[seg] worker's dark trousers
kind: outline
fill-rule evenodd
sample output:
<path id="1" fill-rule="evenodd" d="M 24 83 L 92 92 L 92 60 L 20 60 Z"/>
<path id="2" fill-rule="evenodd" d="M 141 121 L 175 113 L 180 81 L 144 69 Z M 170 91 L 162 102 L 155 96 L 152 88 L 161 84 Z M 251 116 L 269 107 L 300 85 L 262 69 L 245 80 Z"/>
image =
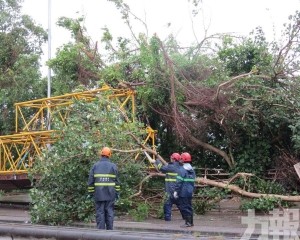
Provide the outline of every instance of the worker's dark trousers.
<path id="1" fill-rule="evenodd" d="M 102 229 L 113 230 L 114 212 L 114 200 L 110 200 L 112 201 L 97 201 L 95 202 L 96 214 L 96 219 L 97 227 L 98 229 Z"/>
<path id="2" fill-rule="evenodd" d="M 180 209 L 182 216 L 193 216 L 192 199 L 192 197 L 179 197 L 179 201 Z"/>
<path id="3" fill-rule="evenodd" d="M 172 207 L 174 203 L 178 208 L 179 210 L 179 206 L 178 199 L 175 199 L 172 195 L 168 194 L 167 193 L 167 197 L 165 202 L 164 203 L 164 217 L 165 221 L 171 221 L 172 211 Z"/>

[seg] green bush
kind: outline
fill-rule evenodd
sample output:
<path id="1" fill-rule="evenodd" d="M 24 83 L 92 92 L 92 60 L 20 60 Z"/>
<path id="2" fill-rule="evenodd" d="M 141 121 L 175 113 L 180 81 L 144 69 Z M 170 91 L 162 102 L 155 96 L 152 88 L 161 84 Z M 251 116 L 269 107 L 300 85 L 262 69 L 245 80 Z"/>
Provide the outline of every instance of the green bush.
<path id="1" fill-rule="evenodd" d="M 252 209 L 267 213 L 275 208 L 284 207 L 290 207 L 290 203 L 289 203 L 278 198 L 272 197 L 260 197 L 262 198 L 257 198 L 250 201 L 248 199 L 247 201 L 243 200 L 241 206 L 241 210 L 245 211 L 249 209 Z"/>
<path id="2" fill-rule="evenodd" d="M 132 200 L 129 200 L 131 199 L 121 197 L 117 202 L 116 200 L 116 204 L 115 204 L 117 212 L 122 213 L 127 213 L 129 208 L 130 209 L 131 209 L 133 204 Z"/>
<path id="3" fill-rule="evenodd" d="M 131 132 L 138 137 L 142 137 L 142 129 L 138 123 L 127 123 L 123 120 L 123 116 L 113 102 L 109 103 L 111 111 L 107 111 L 107 103 L 104 99 L 91 102 L 77 102 L 72 105 L 72 110 L 67 120 L 67 126 L 56 129 L 62 129 L 58 141 L 51 145 L 51 149 L 44 151 L 40 159 L 37 159 L 33 168 L 30 172 L 30 176 L 38 175 L 40 177 L 31 190 L 32 206 L 30 210 L 33 223 L 42 223 L 54 225 L 61 225 L 68 224 L 75 221 L 88 221 L 94 218 L 95 211 L 93 201 L 87 198 L 87 184 L 89 171 L 92 165 L 99 159 L 98 152 L 103 146 L 109 146 L 118 149 L 134 149 L 135 143 L 127 132 Z M 138 184 L 144 176 L 144 165 L 132 160 L 134 156 L 126 155 L 113 151 L 111 161 L 116 163 L 119 170 L 121 185 L 121 190 L 119 206 L 122 211 L 131 208 L 131 202 L 127 199 L 129 195 L 135 192 Z M 60 124 L 54 121 L 53 125 Z"/>
<path id="4" fill-rule="evenodd" d="M 193 202 L 193 207 L 194 213 L 201 215 L 204 215 L 205 213 L 213 208 L 214 204 L 204 199 L 195 199 Z"/>
<path id="5" fill-rule="evenodd" d="M 214 187 L 206 187 L 197 191 L 193 199 L 193 207 L 194 211 L 196 214 L 200 214 L 202 215 L 213 208 L 217 202 L 226 197 L 228 193 L 228 189 L 221 189 Z"/>
<path id="6" fill-rule="evenodd" d="M 130 216 L 132 216 L 134 220 L 139 222 L 144 220 L 148 218 L 149 214 L 149 210 L 150 208 L 148 204 L 144 203 L 139 203 L 136 208 L 137 209 L 133 209 L 129 211 Z"/>
<path id="7" fill-rule="evenodd" d="M 254 178 L 252 179 L 251 179 L 248 185 L 249 187 L 248 191 L 252 192 L 268 194 L 282 194 L 282 195 L 286 194 L 286 191 L 282 185 L 278 183 L 272 181 L 268 181 L 263 179 L 258 178 Z"/>

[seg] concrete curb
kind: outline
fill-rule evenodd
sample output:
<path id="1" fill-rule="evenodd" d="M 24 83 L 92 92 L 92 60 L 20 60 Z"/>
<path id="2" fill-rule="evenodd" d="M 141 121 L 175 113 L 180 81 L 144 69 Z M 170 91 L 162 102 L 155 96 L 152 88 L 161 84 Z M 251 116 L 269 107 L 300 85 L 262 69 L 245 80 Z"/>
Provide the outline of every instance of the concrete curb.
<path id="1" fill-rule="evenodd" d="M 200 239 L 190 235 L 184 234 L 145 232 L 121 231 L 111 230 L 113 231 L 104 230 L 92 229 L 73 227 L 61 227 L 47 226 L 35 225 L 13 224 L 0 224 L 0 236 L 12 237 L 10 239 L 14 239 L 17 237 L 24 237 L 25 239 L 40 238 L 47 239 L 70 240 L 83 240 L 87 239 L 92 240 L 154 240 L 179 240 Z"/>

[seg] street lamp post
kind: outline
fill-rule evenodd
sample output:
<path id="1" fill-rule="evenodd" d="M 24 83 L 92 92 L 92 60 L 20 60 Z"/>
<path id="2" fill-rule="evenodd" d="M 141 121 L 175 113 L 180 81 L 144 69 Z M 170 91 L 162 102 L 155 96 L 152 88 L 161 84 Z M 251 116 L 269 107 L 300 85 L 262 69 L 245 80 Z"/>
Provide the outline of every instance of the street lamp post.
<path id="1" fill-rule="evenodd" d="M 48 0 L 48 62 L 51 58 L 51 0 Z M 49 65 L 48 67 L 48 73 L 47 90 L 47 97 L 50 98 L 51 96 L 51 69 Z M 50 103 L 47 104 L 49 104 L 47 110 L 47 129 L 49 130 L 51 129 L 50 116 Z"/>

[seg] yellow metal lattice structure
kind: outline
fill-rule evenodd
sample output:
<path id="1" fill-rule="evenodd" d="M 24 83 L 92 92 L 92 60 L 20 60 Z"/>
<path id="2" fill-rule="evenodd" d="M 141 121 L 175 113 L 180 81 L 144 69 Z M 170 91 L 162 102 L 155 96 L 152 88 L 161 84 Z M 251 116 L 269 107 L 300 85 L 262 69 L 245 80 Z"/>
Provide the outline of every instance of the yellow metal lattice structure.
<path id="1" fill-rule="evenodd" d="M 43 131 L 48 129 L 47 114 L 50 114 L 50 119 L 59 118 L 64 124 L 69 114 L 70 109 L 66 107 L 72 104 L 77 100 L 91 101 L 95 99 L 98 95 L 104 92 L 110 91 L 107 97 L 111 100 L 115 100 L 118 104 L 120 109 L 124 115 L 127 120 L 134 120 L 135 110 L 135 103 L 134 99 L 135 95 L 135 91 L 130 89 L 113 89 L 108 86 L 103 86 L 105 87 L 97 89 L 89 91 L 78 92 L 47 98 L 39 99 L 25 102 L 15 103 L 16 121 L 16 132 L 23 131 Z M 24 111 L 29 111 L 31 118 L 27 120 L 24 116 Z M 127 116 L 128 113 L 131 113 L 131 117 Z"/>
<path id="2" fill-rule="evenodd" d="M 91 101 L 95 99 L 105 92 L 105 96 L 111 101 L 115 101 L 118 105 L 124 116 L 127 121 L 134 121 L 135 111 L 135 91 L 131 89 L 114 89 L 106 85 L 101 88 L 93 90 L 73 93 L 47 98 L 33 100 L 24 102 L 16 103 L 15 108 L 16 115 L 15 124 L 16 133 L 11 135 L 0 136 L 0 174 L 21 174 L 26 173 L 33 163 L 33 159 L 41 154 L 41 149 L 56 141 L 55 132 L 60 130 L 58 129 L 49 130 L 47 119 L 57 118 L 65 124 L 71 110 L 68 107 L 78 100 L 87 101 Z M 154 145 L 154 130 L 147 126 L 146 130 L 147 136 L 145 142 L 150 141 Z M 25 117 L 30 115 L 29 119 Z"/>
<path id="3" fill-rule="evenodd" d="M 28 168 L 32 167 L 34 157 L 41 154 L 41 149 L 46 147 L 47 144 L 51 144 L 56 140 L 51 137 L 52 131 L 41 131 L 39 132 L 27 132 L 16 134 L 10 135 L 0 136 L 0 174 L 14 173 L 15 174 L 22 173 L 26 173 Z"/>

